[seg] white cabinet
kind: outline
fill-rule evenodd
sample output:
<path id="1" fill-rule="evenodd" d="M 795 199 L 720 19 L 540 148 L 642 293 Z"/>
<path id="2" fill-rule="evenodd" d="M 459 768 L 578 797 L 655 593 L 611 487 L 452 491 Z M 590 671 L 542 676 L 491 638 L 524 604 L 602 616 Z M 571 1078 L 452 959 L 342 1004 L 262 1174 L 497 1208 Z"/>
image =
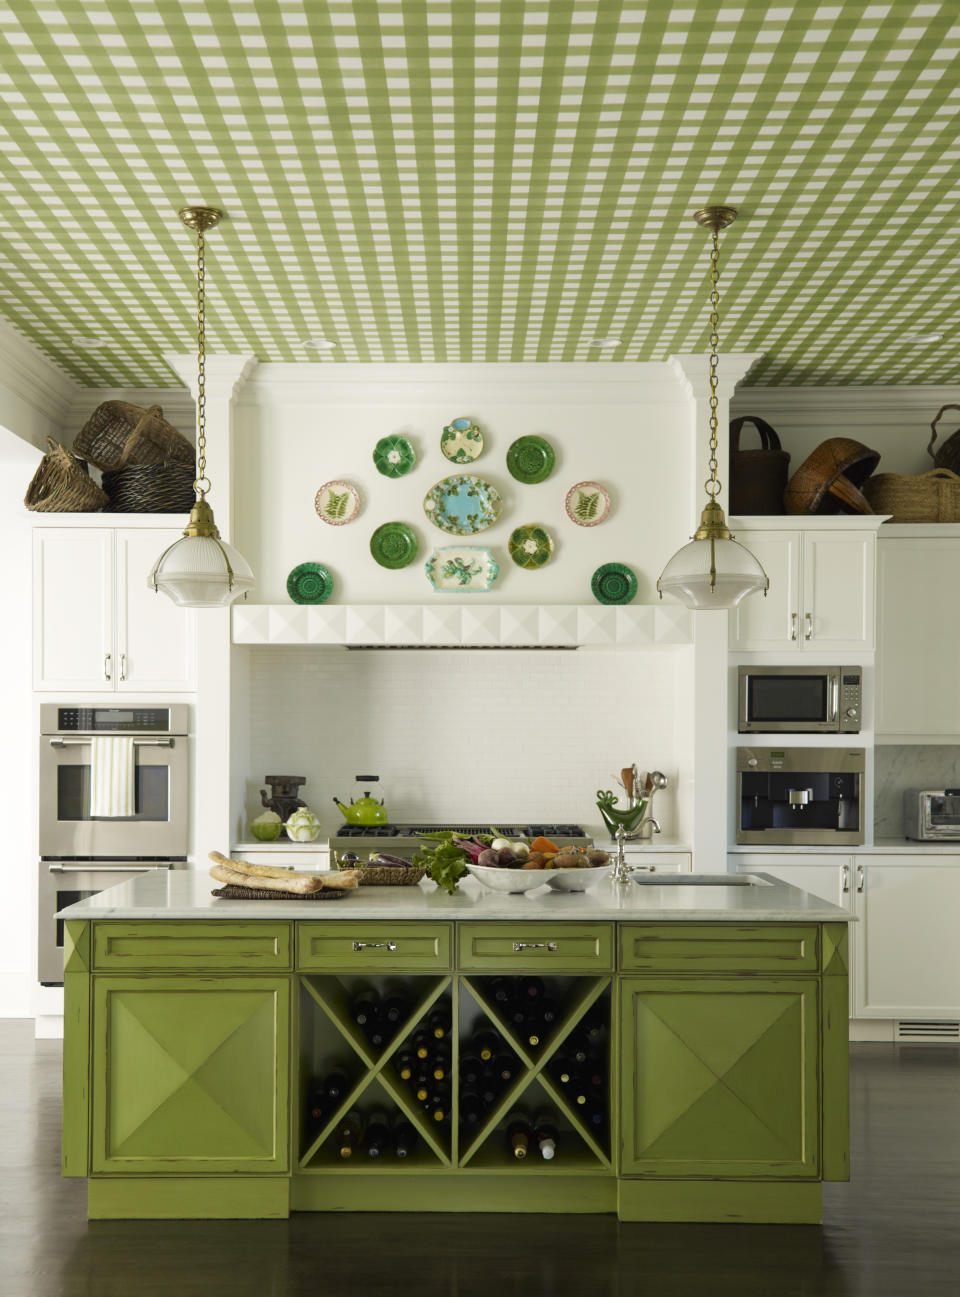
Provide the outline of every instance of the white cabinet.
<path id="1" fill-rule="evenodd" d="M 176 528 L 37 527 L 34 532 L 34 589 L 33 604 L 34 688 L 38 690 L 112 692 L 189 691 L 196 688 L 196 613 L 179 608 L 147 587 L 147 576 L 159 554 L 181 534 Z"/>
<path id="2" fill-rule="evenodd" d="M 960 537 L 884 536 L 878 548 L 877 734 L 951 737 L 960 736 L 960 675 L 956 668 L 957 645 L 960 641 L 960 601 L 953 597 L 960 565 Z"/>
<path id="3" fill-rule="evenodd" d="M 901 1019 L 960 1019 L 960 945 L 956 939 L 960 909 L 960 857 L 925 856 L 915 855 L 857 857 L 853 895 L 858 919 L 855 961 L 855 1017 Z"/>
<path id="4" fill-rule="evenodd" d="M 754 531 L 739 528 L 736 537 L 756 555 L 771 580 L 767 597 L 756 595 L 745 600 L 730 613 L 730 647 L 736 651 L 820 652 L 827 650 L 872 650 L 874 643 L 874 598 L 876 534 L 874 530 Z"/>
<path id="5" fill-rule="evenodd" d="M 690 852 L 675 852 L 631 849 L 628 842 L 625 846 L 625 857 L 628 867 L 635 869 L 639 872 L 664 873 L 678 874 L 692 872 L 692 857 Z M 615 848 L 611 848 L 609 853 L 613 856 Z"/>

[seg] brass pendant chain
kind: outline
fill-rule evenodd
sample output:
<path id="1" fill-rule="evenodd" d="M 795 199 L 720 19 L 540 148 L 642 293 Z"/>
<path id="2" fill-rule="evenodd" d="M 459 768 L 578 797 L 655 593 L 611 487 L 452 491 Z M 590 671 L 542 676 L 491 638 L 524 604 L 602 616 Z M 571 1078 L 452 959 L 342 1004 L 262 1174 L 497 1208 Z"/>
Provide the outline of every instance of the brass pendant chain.
<path id="1" fill-rule="evenodd" d="M 710 395 L 709 399 L 710 415 L 710 457 L 708 464 L 711 476 L 705 487 L 708 496 L 714 501 L 722 488 L 717 476 L 718 419 L 717 414 L 718 406 L 717 385 L 718 346 L 719 265 L 719 231 L 715 228 L 713 232 L 713 242 L 710 271 L 711 283 L 711 296 L 709 377 Z"/>
<path id="2" fill-rule="evenodd" d="M 197 230 L 198 240 L 197 267 L 197 337 L 198 359 L 198 386 L 196 416 L 197 421 L 198 473 L 194 486 L 202 502 L 211 485 L 205 474 L 206 459 L 205 416 L 205 278 L 204 233 L 202 228 Z"/>

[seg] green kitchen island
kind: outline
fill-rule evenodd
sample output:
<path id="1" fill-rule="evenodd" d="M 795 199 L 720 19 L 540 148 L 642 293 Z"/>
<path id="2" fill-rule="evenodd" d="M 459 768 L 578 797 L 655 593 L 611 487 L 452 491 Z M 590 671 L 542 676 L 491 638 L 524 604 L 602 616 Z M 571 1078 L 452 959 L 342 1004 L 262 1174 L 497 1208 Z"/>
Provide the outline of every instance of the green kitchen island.
<path id="1" fill-rule="evenodd" d="M 65 908 L 63 1174 L 87 1178 L 89 1218 L 277 1218 L 295 1211 L 609 1212 L 626 1221 L 820 1222 L 822 1181 L 848 1180 L 847 912 L 762 874 L 749 885 L 618 885 L 603 880 L 584 894 L 539 889 L 518 896 L 490 892 L 468 878 L 451 897 L 432 886 L 361 888 L 334 902 L 215 899 L 205 872 L 155 871 Z M 481 1016 L 493 1023 L 515 1060 L 515 1074 L 475 1126 L 458 1123 L 458 1052 Z M 432 1121 L 399 1074 L 399 1052 L 438 1008 L 450 1019 L 451 1113 Z M 417 1149 L 407 1159 L 340 1157 L 333 1136 L 346 1113 L 375 1108 L 403 1113 L 418 1133 Z M 535 1048 L 509 1020 L 491 991 L 494 977 L 542 977 L 561 1012 Z M 558 1078 L 557 1060 L 588 1019 L 601 1049 L 603 1117 L 590 1123 Z M 516 1161 L 507 1146 L 504 1123 L 515 1109 L 551 1109 L 561 1130 L 556 1158 Z M 409 1008 L 393 1038 L 377 1049 L 355 1023 L 349 1008 L 364 985 L 397 990 Z M 307 1110 L 312 1083 L 337 1063 L 349 1074 L 347 1090 L 321 1118 Z"/>

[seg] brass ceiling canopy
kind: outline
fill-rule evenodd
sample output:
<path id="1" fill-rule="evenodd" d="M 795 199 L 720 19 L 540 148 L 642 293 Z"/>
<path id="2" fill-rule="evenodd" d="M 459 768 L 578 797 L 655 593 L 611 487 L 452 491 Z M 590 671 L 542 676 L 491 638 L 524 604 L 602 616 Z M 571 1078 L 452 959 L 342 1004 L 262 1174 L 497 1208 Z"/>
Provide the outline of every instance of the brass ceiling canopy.
<path id="1" fill-rule="evenodd" d="M 714 205 L 700 209 L 694 213 L 694 218 L 700 226 L 709 229 L 712 233 L 717 233 L 731 224 L 738 214 L 738 209 L 723 205 Z"/>
<path id="2" fill-rule="evenodd" d="M 179 218 L 184 225 L 200 233 L 204 232 L 215 227 L 224 216 L 224 211 L 212 207 L 199 206 L 182 208 L 179 212 Z"/>

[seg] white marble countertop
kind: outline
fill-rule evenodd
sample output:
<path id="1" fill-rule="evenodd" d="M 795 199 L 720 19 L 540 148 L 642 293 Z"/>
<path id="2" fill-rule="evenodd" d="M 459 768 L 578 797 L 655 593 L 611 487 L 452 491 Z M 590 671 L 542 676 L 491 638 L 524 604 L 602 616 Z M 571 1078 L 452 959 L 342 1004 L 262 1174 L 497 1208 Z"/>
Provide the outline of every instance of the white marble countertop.
<path id="1" fill-rule="evenodd" d="M 309 854 L 314 853 L 328 853 L 332 844 L 339 849 L 350 850 L 349 839 L 328 838 L 322 835 L 312 842 L 294 842 L 287 839 L 280 839 L 269 842 L 246 840 L 231 844 L 231 851 L 254 852 L 288 852 Z M 688 853 L 692 851 L 691 845 L 663 835 L 655 835 L 650 839 L 625 841 L 625 853 L 646 852 Z M 606 836 L 606 831 L 603 827 L 585 826 L 587 834 L 591 837 L 598 848 L 612 851 L 616 845 L 615 841 Z M 390 839 L 384 839 L 384 850 L 389 850 Z"/>
<path id="2" fill-rule="evenodd" d="M 850 922 L 849 912 L 762 873 L 763 886 L 670 885 L 632 882 L 619 886 L 603 879 L 585 893 L 562 893 L 543 886 L 519 895 L 491 891 L 471 878 L 464 879 L 452 897 L 425 880 L 415 887 L 360 887 L 337 901 L 319 902 L 280 900 L 247 901 L 216 898 L 210 892 L 217 885 L 204 870 L 155 870 L 62 909 L 56 917 L 81 920 L 232 919 L 355 919 L 606 921 Z"/>
<path id="3" fill-rule="evenodd" d="M 960 841 L 931 841 L 921 842 L 900 837 L 896 838 L 880 838 L 870 845 L 849 846 L 831 846 L 785 845 L 765 847 L 754 845 L 735 845 L 728 848 L 729 853 L 755 856 L 804 855 L 833 855 L 844 857 L 876 854 L 915 855 L 920 858 L 933 855 L 952 855 L 960 857 Z"/>

